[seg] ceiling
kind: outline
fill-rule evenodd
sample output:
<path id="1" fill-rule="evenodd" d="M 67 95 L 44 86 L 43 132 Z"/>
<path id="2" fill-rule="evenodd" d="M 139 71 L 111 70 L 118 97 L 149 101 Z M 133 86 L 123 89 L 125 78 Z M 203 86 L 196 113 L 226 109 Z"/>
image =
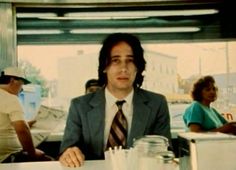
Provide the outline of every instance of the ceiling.
<path id="1" fill-rule="evenodd" d="M 91 6 L 93 5 L 81 6 L 73 5 L 67 6 L 42 6 L 36 5 L 32 6 L 16 6 L 17 22 L 17 44 L 66 44 L 89 43 L 100 43 L 107 34 L 114 32 L 129 32 L 135 34 L 143 41 L 153 43 L 151 42 L 200 41 L 231 40 L 236 38 L 236 21 L 232 19 L 235 15 L 235 11 L 230 9 L 230 1 L 209 1 L 179 1 L 180 3 L 157 3 L 149 3 L 145 5 L 134 4 L 124 5 L 120 4 L 112 5 L 103 5 Z"/>

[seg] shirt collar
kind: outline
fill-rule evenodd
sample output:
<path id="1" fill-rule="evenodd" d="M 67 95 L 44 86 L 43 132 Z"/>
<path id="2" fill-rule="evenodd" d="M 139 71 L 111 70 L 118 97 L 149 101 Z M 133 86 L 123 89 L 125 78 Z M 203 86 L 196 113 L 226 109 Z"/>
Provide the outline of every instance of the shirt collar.
<path id="1" fill-rule="evenodd" d="M 108 107 L 112 107 L 118 99 L 111 94 L 107 88 L 105 88 L 105 92 L 106 104 Z M 128 104 L 129 106 L 133 103 L 132 102 L 134 91 L 134 89 L 132 89 L 132 91 L 123 99 L 121 99 L 126 101 L 125 105 L 126 104 Z"/>

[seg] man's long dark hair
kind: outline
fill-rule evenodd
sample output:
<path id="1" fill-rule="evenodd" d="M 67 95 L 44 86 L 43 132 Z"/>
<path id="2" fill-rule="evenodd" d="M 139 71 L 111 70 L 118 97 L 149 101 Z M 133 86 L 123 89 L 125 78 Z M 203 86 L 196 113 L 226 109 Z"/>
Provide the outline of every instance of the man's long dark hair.
<path id="1" fill-rule="evenodd" d="M 143 81 L 143 77 L 142 73 L 145 69 L 146 62 L 144 58 L 144 51 L 138 38 L 133 35 L 126 33 L 115 33 L 110 35 L 103 41 L 103 45 L 100 51 L 99 60 L 98 74 L 99 84 L 104 87 L 107 83 L 107 76 L 104 72 L 104 71 L 108 65 L 109 66 L 111 62 L 111 52 L 112 48 L 120 42 L 125 42 L 130 45 L 131 48 L 133 52 L 134 62 L 134 63 L 137 68 L 137 72 L 135 80 L 133 84 L 134 87 L 141 87 Z"/>

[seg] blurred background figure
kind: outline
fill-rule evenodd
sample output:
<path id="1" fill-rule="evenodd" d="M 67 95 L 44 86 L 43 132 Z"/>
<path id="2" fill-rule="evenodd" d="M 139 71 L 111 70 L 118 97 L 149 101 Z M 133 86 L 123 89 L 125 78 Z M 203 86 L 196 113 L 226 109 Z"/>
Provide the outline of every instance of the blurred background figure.
<path id="1" fill-rule="evenodd" d="M 97 90 L 102 88 L 99 84 L 97 79 L 90 79 L 86 82 L 85 87 L 86 92 L 85 90 L 85 92 L 86 94 L 97 91 Z"/>
<path id="2" fill-rule="evenodd" d="M 199 79 L 194 83 L 192 92 L 191 93 L 193 100 L 192 104 L 186 109 L 184 115 L 183 114 L 183 119 L 189 131 L 194 132 L 209 132 L 207 131 L 216 132 L 227 133 L 232 134 L 236 134 L 236 122 L 228 122 L 215 108 L 211 107 L 211 103 L 215 101 L 216 101 L 218 88 L 216 87 L 214 78 L 211 76 L 204 76 Z"/>

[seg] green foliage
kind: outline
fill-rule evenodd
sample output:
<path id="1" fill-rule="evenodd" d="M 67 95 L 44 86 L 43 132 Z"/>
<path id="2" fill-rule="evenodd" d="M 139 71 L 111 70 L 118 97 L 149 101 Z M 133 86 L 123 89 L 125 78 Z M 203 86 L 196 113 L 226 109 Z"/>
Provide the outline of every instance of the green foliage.
<path id="1" fill-rule="evenodd" d="M 47 86 L 47 82 L 45 78 L 41 75 L 40 74 L 40 69 L 39 69 L 34 66 L 29 62 L 24 60 L 20 60 L 18 64 L 20 68 L 21 68 L 25 71 L 27 79 L 31 81 L 32 84 L 36 84 L 41 86 L 42 91 L 41 95 L 42 97 L 46 97 L 48 96 L 49 88 Z"/>

